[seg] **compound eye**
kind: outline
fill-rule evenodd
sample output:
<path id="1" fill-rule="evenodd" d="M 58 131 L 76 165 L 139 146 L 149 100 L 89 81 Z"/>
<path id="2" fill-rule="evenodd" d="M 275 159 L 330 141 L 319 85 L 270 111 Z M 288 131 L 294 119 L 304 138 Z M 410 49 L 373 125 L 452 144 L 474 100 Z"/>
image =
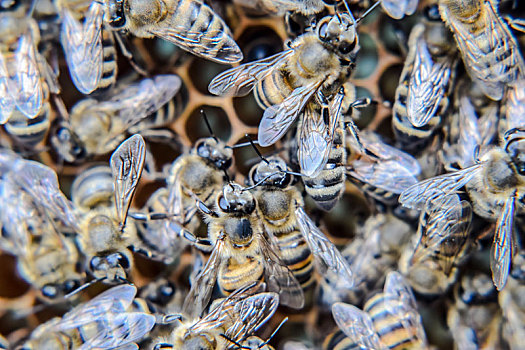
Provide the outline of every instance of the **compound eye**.
<path id="1" fill-rule="evenodd" d="M 100 267 L 102 265 L 103 261 L 100 257 L 96 256 L 95 256 L 91 259 L 90 263 L 90 267 L 91 271 L 97 271 Z"/>
<path id="2" fill-rule="evenodd" d="M 438 5 L 437 4 L 433 4 L 435 5 L 427 6 L 424 10 L 424 16 L 430 21 L 441 21 L 441 17 L 439 11 Z"/>
<path id="3" fill-rule="evenodd" d="M 328 22 L 327 20 L 323 20 L 319 25 L 318 34 L 318 36 L 320 40 L 325 42 L 328 41 Z"/>
<path id="4" fill-rule="evenodd" d="M 75 290 L 80 287 L 81 284 L 79 280 L 73 279 L 66 281 L 63 286 L 64 292 L 67 294 Z"/>
<path id="5" fill-rule="evenodd" d="M 128 258 L 123 254 L 122 253 L 118 253 L 119 257 L 118 258 L 118 263 L 121 267 L 125 269 L 129 269 L 130 267 L 130 262 Z"/>
<path id="6" fill-rule="evenodd" d="M 51 284 L 47 284 L 42 287 L 41 291 L 43 295 L 44 296 L 50 299 L 53 299 L 57 297 L 59 292 L 58 288 L 55 285 Z"/>
<path id="7" fill-rule="evenodd" d="M 222 211 L 227 213 L 231 212 L 231 210 L 230 203 L 225 199 L 223 195 L 221 195 L 218 200 L 219 207 Z"/>
<path id="8" fill-rule="evenodd" d="M 356 41 L 354 41 L 351 43 L 345 41 L 340 43 L 338 48 L 340 53 L 344 55 L 346 55 L 350 53 L 355 47 L 356 43 Z"/>

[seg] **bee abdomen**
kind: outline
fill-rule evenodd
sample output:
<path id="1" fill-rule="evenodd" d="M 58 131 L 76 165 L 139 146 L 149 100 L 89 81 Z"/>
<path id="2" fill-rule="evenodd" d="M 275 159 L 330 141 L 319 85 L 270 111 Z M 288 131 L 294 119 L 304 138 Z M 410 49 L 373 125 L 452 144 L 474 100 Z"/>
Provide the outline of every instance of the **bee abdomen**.
<path id="1" fill-rule="evenodd" d="M 282 75 L 280 71 L 276 71 L 258 83 L 255 88 L 254 93 L 255 98 L 258 104 L 262 109 L 266 109 L 273 105 L 279 104 L 288 96 L 292 93 L 293 89 L 286 79 Z"/>
<path id="2" fill-rule="evenodd" d="M 115 42 L 112 33 L 108 30 L 102 29 L 102 35 L 103 57 L 102 76 L 97 88 L 100 89 L 106 89 L 111 87 L 115 84 L 117 75 L 117 68 Z"/>
<path id="3" fill-rule="evenodd" d="M 359 346 L 350 340 L 342 331 L 338 330 L 338 331 L 332 333 L 328 335 L 325 339 L 323 343 L 323 350 L 354 350 L 359 349 Z"/>
<path id="4" fill-rule="evenodd" d="M 304 291 L 305 290 L 314 284 L 313 267 L 313 258 L 309 247 L 300 231 L 296 230 L 285 234 L 276 238 L 279 249 L 281 253 L 281 257 L 283 261 L 297 279 Z"/>
<path id="5" fill-rule="evenodd" d="M 203 3 L 192 0 L 179 0 L 177 6 L 174 11 L 172 22 L 176 26 L 179 35 L 188 39 L 184 41 L 185 46 L 194 54 L 222 62 L 239 62 L 242 58 L 242 54 L 239 48 L 233 39 L 231 31 L 220 17 L 214 13 L 210 7 Z M 194 33 L 200 33 L 196 36 Z"/>
<path id="6" fill-rule="evenodd" d="M 230 259 L 227 264 L 219 273 L 217 280 L 220 292 L 224 297 L 232 293 L 236 290 L 252 282 L 258 281 L 263 279 L 264 268 L 260 260 L 248 257 L 246 260 L 241 263 L 231 261 L 234 259 Z"/>
<path id="7" fill-rule="evenodd" d="M 49 115 L 51 112 L 49 103 L 44 103 L 40 112 L 35 118 L 29 119 L 23 115 L 18 110 L 14 110 L 8 122 L 4 126 L 5 129 L 12 138 L 26 147 L 33 148 L 43 140 L 46 136 L 50 126 L 50 120 Z"/>

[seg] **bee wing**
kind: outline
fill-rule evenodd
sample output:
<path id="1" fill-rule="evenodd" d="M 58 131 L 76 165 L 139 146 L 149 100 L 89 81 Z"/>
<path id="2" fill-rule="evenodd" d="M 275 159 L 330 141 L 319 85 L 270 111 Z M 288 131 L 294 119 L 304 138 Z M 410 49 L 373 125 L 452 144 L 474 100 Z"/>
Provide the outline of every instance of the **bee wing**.
<path id="1" fill-rule="evenodd" d="M 16 72 L 12 79 L 12 86 L 15 92 L 15 103 L 19 110 L 28 118 L 33 119 L 38 115 L 41 109 L 43 101 L 43 93 L 41 79 L 36 55 L 37 55 L 34 43 L 30 34 L 25 34 L 19 40 L 18 47 L 15 53 L 15 58 L 17 66 Z"/>
<path id="2" fill-rule="evenodd" d="M 428 199 L 436 197 L 440 195 L 452 193 L 464 186 L 484 167 L 485 163 L 479 163 L 470 167 L 454 172 L 434 177 L 417 183 L 402 192 L 399 198 L 399 201 L 404 207 L 422 209 Z"/>
<path id="3" fill-rule="evenodd" d="M 320 269 L 319 273 L 324 276 L 329 273 L 327 277 L 334 279 L 334 284 L 341 288 L 351 288 L 354 284 L 354 277 L 352 272 L 348 263 L 335 246 L 310 219 L 302 207 L 297 207 L 295 211 L 301 232 L 305 238 Z"/>
<path id="4" fill-rule="evenodd" d="M 384 293 L 389 296 L 393 296 L 393 299 L 385 298 L 385 309 L 391 314 L 396 315 L 396 318 L 400 320 L 404 328 L 412 335 L 413 339 L 418 339 L 421 344 L 427 344 L 426 337 L 418 310 L 415 298 L 410 287 L 408 285 L 401 274 L 396 271 L 392 271 L 387 274 L 384 289 Z"/>
<path id="5" fill-rule="evenodd" d="M 172 99 L 180 89 L 182 83 L 179 76 L 172 74 L 170 75 L 158 75 L 152 78 L 146 78 L 137 83 L 128 85 L 116 95 L 111 98 L 107 101 L 99 103 L 98 109 L 115 111 L 126 129 L 155 112 Z"/>
<path id="6" fill-rule="evenodd" d="M 145 158 L 145 142 L 141 135 L 136 134 L 124 141 L 114 152 L 111 157 L 110 162 L 111 169 L 114 181 L 115 201 L 120 226 L 121 230 L 125 224 L 127 215 L 131 201 L 142 172 Z"/>
<path id="7" fill-rule="evenodd" d="M 494 242 L 491 249 L 491 264 L 492 276 L 494 284 L 499 291 L 501 291 L 505 285 L 508 277 L 511 262 L 512 252 L 512 242 L 513 226 L 515 206 L 515 194 L 506 200 L 502 212 L 498 218 L 496 225 L 496 229 L 494 237 Z"/>
<path id="8" fill-rule="evenodd" d="M 510 130 L 514 128 L 519 128 L 525 126 L 525 79 L 519 79 L 509 85 L 507 102 L 506 107 L 507 130 Z"/>
<path id="9" fill-rule="evenodd" d="M 15 106 L 15 101 L 12 95 L 12 93 L 14 90 L 13 84 L 7 68 L 7 64 L 3 54 L 0 52 L 0 124 L 5 124 L 8 120 Z"/>
<path id="10" fill-rule="evenodd" d="M 208 87 L 209 92 L 215 95 L 224 96 L 224 95 L 243 96 L 248 94 L 252 89 L 254 84 L 258 81 L 269 75 L 275 70 L 280 68 L 294 50 L 290 49 L 256 61 L 243 64 L 239 66 L 228 70 L 216 76 L 210 83 Z"/>
<path id="11" fill-rule="evenodd" d="M 63 331 L 79 327 L 88 323 L 96 321 L 110 315 L 117 315 L 125 312 L 132 302 L 136 294 L 137 290 L 135 286 L 127 284 L 123 284 L 111 288 L 102 293 L 90 300 L 79 305 L 72 310 L 66 313 L 54 328 L 59 331 Z"/>
<path id="12" fill-rule="evenodd" d="M 478 127 L 478 120 L 476 112 L 469 98 L 463 96 L 460 100 L 459 113 L 459 125 L 460 133 L 458 143 L 458 149 L 461 154 L 459 155 L 463 167 L 475 164 L 475 150 L 477 146 L 481 144 L 481 136 Z"/>
<path id="13" fill-rule="evenodd" d="M 229 338 L 237 341 L 241 341 L 251 334 L 258 330 L 275 312 L 279 304 L 279 295 L 276 293 L 259 293 L 242 300 L 234 305 L 235 312 L 238 316 L 232 326 L 227 329 L 226 334 Z"/>
<path id="14" fill-rule="evenodd" d="M 385 12 L 391 17 L 395 19 L 402 19 L 406 15 L 411 15 L 415 12 L 417 8 L 418 0 L 382 0 L 381 4 Z"/>
<path id="15" fill-rule="evenodd" d="M 239 311 L 236 307 L 238 303 L 242 303 L 245 299 L 258 292 L 260 289 L 265 287 L 264 283 L 258 282 L 252 282 L 236 290 L 227 297 L 222 299 L 208 314 L 200 319 L 188 329 L 190 332 L 197 333 L 204 332 L 210 329 L 220 327 L 229 326 L 238 321 L 240 316 Z"/>
<path id="16" fill-rule="evenodd" d="M 84 94 L 89 94 L 96 89 L 102 76 L 103 60 L 102 32 L 102 23 L 104 12 L 103 4 L 93 0 L 82 25 L 76 20 L 68 9 L 64 9 L 62 14 L 63 18 L 60 39 L 64 52 L 65 57 L 69 68 L 72 81 L 80 92 Z"/>
<path id="17" fill-rule="evenodd" d="M 140 312 L 125 312 L 119 314 L 110 316 L 105 320 L 103 320 L 100 326 L 94 334 L 89 334 L 87 341 L 78 348 L 79 350 L 100 349 L 138 349 L 137 345 L 132 342 L 141 340 L 155 325 L 155 316 Z"/>
<path id="18" fill-rule="evenodd" d="M 264 260 L 265 274 L 265 280 L 268 286 L 268 289 L 279 294 L 281 304 L 297 309 L 301 309 L 304 305 L 305 300 L 301 286 L 293 274 L 280 258 L 276 255 L 275 251 L 278 251 L 278 248 L 271 245 L 261 233 L 258 236 L 260 243 L 261 254 Z"/>
<path id="19" fill-rule="evenodd" d="M 444 95 L 446 86 L 449 80 L 452 66 L 452 60 L 443 59 L 443 62 L 434 62 L 429 52 L 424 39 L 420 37 L 416 46 L 417 49 L 415 57 L 414 68 L 409 81 L 409 89 L 407 101 L 407 114 L 410 121 L 414 126 L 419 127 L 425 126 L 435 114 Z"/>
<path id="20" fill-rule="evenodd" d="M 258 130 L 258 137 L 259 145 L 266 147 L 271 145 L 278 141 L 281 138 L 304 108 L 306 104 L 322 83 L 322 81 L 318 82 L 312 82 L 307 85 L 299 87 L 293 90 L 291 94 L 278 105 L 273 105 L 265 110 Z"/>
<path id="21" fill-rule="evenodd" d="M 57 218 L 69 227 L 79 231 L 77 214 L 75 214 L 73 205 L 60 190 L 57 175 L 52 169 L 38 162 L 20 159 L 16 161 L 9 175 L 14 183 L 30 195 L 35 204 L 43 208 L 55 218 Z"/>
<path id="22" fill-rule="evenodd" d="M 183 190 L 181 182 L 179 180 L 181 167 L 180 163 L 176 163 L 177 168 L 173 172 L 175 173 L 173 179 L 168 186 L 168 203 L 167 201 L 168 213 L 174 215 L 173 220 L 184 223 L 186 219 L 184 211 L 183 202 Z"/>
<path id="23" fill-rule="evenodd" d="M 148 32 L 163 39 L 173 43 L 183 49 L 196 55 L 218 63 L 233 63 L 241 61 L 243 58 L 242 52 L 234 40 L 229 29 L 222 19 L 218 17 L 208 5 L 195 1 L 191 1 L 189 7 L 185 10 L 189 13 L 197 12 L 199 17 L 210 22 L 216 22 L 198 31 L 187 30 L 193 27 L 195 19 L 191 16 L 177 15 L 171 15 L 171 21 L 167 20 L 163 25 L 149 28 Z M 187 23 L 178 24 L 182 20 Z M 216 25 L 220 21 L 222 25 Z"/>
<path id="24" fill-rule="evenodd" d="M 440 249 L 446 250 L 445 268 L 445 272 L 449 273 L 455 259 L 463 248 L 468 238 L 470 225 L 472 216 L 472 207 L 468 201 L 460 201 L 458 194 L 450 194 L 431 199 L 426 204 L 425 211 L 420 218 L 419 231 L 421 234 L 421 239 L 412 256 L 412 262 L 418 261 Z"/>
<path id="25" fill-rule="evenodd" d="M 213 250 L 205 266 L 196 277 L 185 299 L 184 304 L 182 309 L 184 314 L 196 317 L 200 315 L 208 303 L 214 286 L 216 281 L 219 268 L 220 268 L 222 252 L 224 248 L 224 238 L 218 239 Z"/>
<path id="26" fill-rule="evenodd" d="M 30 233 L 27 229 L 27 223 L 35 213 L 30 202 L 25 193 L 18 188 L 9 177 L 4 178 L 0 178 L 0 228 L 2 233 L 0 235 L 0 249 L 15 255 L 21 255 L 25 256 L 31 241 Z"/>
<path id="27" fill-rule="evenodd" d="M 396 161 L 394 160 L 386 161 L 371 162 L 359 159 L 352 162 L 349 168 L 349 174 L 363 182 L 396 194 L 401 194 L 401 193 L 417 183 L 417 178 L 408 170 Z"/>
<path id="28" fill-rule="evenodd" d="M 361 140 L 366 149 L 379 156 L 382 160 L 389 161 L 395 161 L 402 167 L 408 171 L 415 176 L 420 175 L 421 169 L 419 161 L 407 153 L 402 151 L 383 142 L 379 136 L 373 132 L 369 131 L 363 131 L 360 135 Z M 355 138 L 349 138 L 348 142 L 352 144 L 353 149 L 357 149 Z"/>
<path id="29" fill-rule="evenodd" d="M 387 349 L 381 342 L 375 330 L 371 319 L 369 315 L 356 307 L 345 303 L 338 302 L 332 305 L 332 313 L 333 317 L 341 331 L 353 342 L 359 346 L 359 349 L 366 350 L 371 349 L 369 350 Z"/>

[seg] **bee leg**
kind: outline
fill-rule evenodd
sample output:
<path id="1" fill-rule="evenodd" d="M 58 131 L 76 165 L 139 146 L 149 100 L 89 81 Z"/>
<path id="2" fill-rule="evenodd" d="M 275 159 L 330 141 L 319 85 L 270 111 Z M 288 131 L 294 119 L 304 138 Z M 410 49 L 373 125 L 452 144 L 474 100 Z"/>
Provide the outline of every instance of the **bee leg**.
<path id="1" fill-rule="evenodd" d="M 200 238 L 196 237 L 194 234 L 189 231 L 178 225 L 174 225 L 174 229 L 179 236 L 185 239 L 198 249 L 204 252 L 209 253 L 213 250 L 214 246 L 212 241 L 208 239 Z"/>
<path id="2" fill-rule="evenodd" d="M 149 214 L 138 212 L 130 212 L 129 211 L 128 216 L 138 221 L 143 221 L 162 220 L 166 220 L 171 218 L 175 215 L 167 213 L 149 213 Z"/>
<path id="3" fill-rule="evenodd" d="M 147 76 L 148 74 L 143 68 L 138 65 L 133 56 L 133 55 L 128 49 L 122 39 L 118 33 L 113 33 L 115 34 L 114 36 L 120 48 L 121 52 L 128 60 L 130 64 L 134 69 L 136 72 L 143 76 Z"/>
<path id="4" fill-rule="evenodd" d="M 510 16 L 504 16 L 504 18 L 511 27 L 515 30 L 525 33 L 525 19 L 517 18 L 513 18 Z"/>

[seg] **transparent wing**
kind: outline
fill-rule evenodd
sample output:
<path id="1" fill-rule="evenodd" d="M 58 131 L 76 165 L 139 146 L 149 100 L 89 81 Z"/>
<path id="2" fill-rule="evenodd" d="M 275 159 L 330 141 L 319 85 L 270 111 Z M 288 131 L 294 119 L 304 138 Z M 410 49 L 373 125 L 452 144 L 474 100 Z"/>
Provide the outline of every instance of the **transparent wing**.
<path id="1" fill-rule="evenodd" d="M 400 196 L 399 201 L 402 204 L 406 207 L 422 209 L 427 201 L 427 200 L 438 196 L 452 193 L 464 186 L 484 167 L 485 163 L 479 163 L 473 166 L 451 173 L 442 175 L 419 182 L 405 190 Z"/>
<path id="2" fill-rule="evenodd" d="M 429 52 L 424 39 L 420 37 L 417 42 L 415 59 L 414 64 L 414 69 L 409 81 L 409 89 L 407 101 L 407 114 L 410 121 L 414 126 L 419 127 L 425 126 L 435 114 L 444 95 L 446 86 L 449 80 L 452 64 L 452 60 L 444 60 L 441 62 L 434 62 Z"/>
<path id="3" fill-rule="evenodd" d="M 243 96 L 249 93 L 252 89 L 254 84 L 258 81 L 269 75 L 275 70 L 280 68 L 287 60 L 289 55 L 294 51 L 290 49 L 257 61 L 247 63 L 228 70 L 216 76 L 210 83 L 208 87 L 209 92 L 215 95 L 224 96 L 222 95 Z"/>
<path id="4" fill-rule="evenodd" d="M 395 317 L 400 320 L 403 326 L 412 337 L 412 339 L 417 339 L 419 344 L 424 345 L 422 348 L 426 348 L 427 341 L 420 316 L 417 307 L 416 301 L 411 289 L 406 282 L 401 274 L 396 271 L 392 271 L 387 274 L 384 289 L 384 293 L 389 296 L 393 296 L 393 299 L 385 298 L 385 309 L 390 313 L 397 316 Z M 392 300 L 396 300 L 398 302 L 389 302 Z"/>
<path id="5" fill-rule="evenodd" d="M 60 190 L 57 175 L 52 169 L 40 163 L 21 159 L 16 161 L 11 172 L 9 174 L 17 185 L 30 195 L 37 206 L 45 208 L 47 212 L 52 214 L 53 218 L 57 218 L 69 227 L 79 231 L 78 224 L 79 221 L 74 211 L 73 205 Z"/>
<path id="6" fill-rule="evenodd" d="M 418 0 L 381 0 L 381 4 L 385 12 L 391 17 L 395 19 L 402 19 L 406 15 L 411 15 L 415 12 L 417 8 Z"/>
<path id="7" fill-rule="evenodd" d="M 68 9 L 64 9 L 60 39 L 73 83 L 82 94 L 89 94 L 97 88 L 102 76 L 103 60 L 102 31 L 102 23 L 104 12 L 103 4 L 93 1 L 87 13 L 82 26 Z"/>
<path id="8" fill-rule="evenodd" d="M 330 149 L 331 139 L 328 127 L 323 119 L 322 115 L 317 112 L 311 103 L 305 107 L 302 117 L 302 126 L 300 131 L 299 146 L 299 160 L 302 173 L 307 176 L 312 177 L 316 176 L 323 168 L 327 162 Z"/>
<path id="9" fill-rule="evenodd" d="M 95 348 L 108 349 L 130 349 L 139 348 L 134 344 L 129 344 L 142 339 L 155 325 L 155 316 L 140 312 L 129 312 L 108 316 L 97 329 L 99 331 L 94 334 L 89 334 L 89 337 L 79 350 L 86 350 Z M 130 346 L 122 347 L 128 344 Z"/>
<path id="10" fill-rule="evenodd" d="M 27 229 L 27 224 L 36 214 L 33 209 L 29 198 L 8 178 L 0 178 L 0 226 L 1 230 L 0 239 L 0 248 L 10 254 L 26 256 L 31 240 L 30 233 Z"/>
<path id="11" fill-rule="evenodd" d="M 127 215 L 131 201 L 142 172 L 145 158 L 145 143 L 141 135 L 136 134 L 124 141 L 114 152 L 111 157 L 110 162 L 111 169 L 114 181 L 115 201 L 121 231 L 125 224 Z"/>
<path id="12" fill-rule="evenodd" d="M 204 310 L 210 299 L 212 291 L 216 281 L 219 268 L 221 264 L 221 258 L 223 254 L 224 244 L 224 238 L 220 238 L 216 243 L 214 248 L 206 264 L 201 272 L 197 275 L 193 284 L 185 299 L 183 307 L 183 313 L 197 318 L 202 312 Z"/>
<path id="13" fill-rule="evenodd" d="M 414 263 L 438 251 L 440 251 L 445 263 L 445 272 L 448 273 L 452 267 L 455 259 L 462 250 L 468 238 L 470 225 L 472 216 L 472 207 L 468 201 L 460 201 L 459 197 L 456 193 L 429 199 L 425 207 L 425 212 L 420 216 L 419 233 L 421 234 L 420 241 L 413 254 L 411 261 Z"/>
<path id="14" fill-rule="evenodd" d="M 56 330 L 66 330 L 76 328 L 91 322 L 108 317 L 108 315 L 117 315 L 125 312 L 131 304 L 137 292 L 136 286 L 125 284 L 113 287 L 109 289 L 90 300 L 79 305 L 64 315 L 57 325 L 55 326 Z"/>
<path id="15" fill-rule="evenodd" d="M 305 300 L 301 286 L 293 274 L 280 258 L 275 253 L 279 248 L 271 246 L 262 234 L 258 235 L 260 243 L 260 253 L 263 258 L 265 266 L 265 280 L 270 291 L 278 293 L 281 304 L 297 309 L 301 309 L 304 305 Z"/>
<path id="16" fill-rule="evenodd" d="M 515 128 L 520 128 L 525 126 L 525 79 L 520 79 L 509 85 L 508 96 L 506 106 L 507 131 Z"/>
<path id="17" fill-rule="evenodd" d="M 459 124 L 460 133 L 458 143 L 458 149 L 461 162 L 460 166 L 466 167 L 475 164 L 475 151 L 477 146 L 481 144 L 481 136 L 478 127 L 478 120 L 476 112 L 472 104 L 468 98 L 462 97 L 460 100 L 459 115 L 460 119 Z"/>
<path id="18" fill-rule="evenodd" d="M 417 178 L 409 171 L 395 160 L 389 161 L 384 161 L 372 162 L 359 159 L 352 162 L 349 170 L 349 174 L 363 182 L 393 193 L 398 195 L 412 186 L 417 183 Z"/>
<path id="19" fill-rule="evenodd" d="M 494 237 L 494 242 L 491 249 L 491 264 L 492 276 L 494 284 L 499 291 L 502 290 L 506 283 L 508 276 L 511 262 L 512 252 L 512 242 L 513 226 L 515 206 L 515 194 L 506 200 L 502 212 L 498 218 L 496 225 L 496 229 Z"/>
<path id="20" fill-rule="evenodd" d="M 369 315 L 356 307 L 354 306 L 338 302 L 332 305 L 332 313 L 333 317 L 341 331 L 363 350 L 369 350 L 387 349 L 381 342 L 375 330 L 371 319 Z"/>
<path id="21" fill-rule="evenodd" d="M 111 98 L 107 101 L 99 103 L 98 109 L 107 110 L 115 111 L 118 117 L 127 128 L 133 125 L 155 112 L 172 99 L 180 89 L 182 83 L 180 77 L 176 75 L 158 75 L 152 78 L 146 78 L 137 83 L 128 85 L 116 95 Z"/>
<path id="22" fill-rule="evenodd" d="M 179 180 L 182 162 L 177 162 L 175 166 L 178 168 L 169 171 L 174 173 L 173 178 L 168 185 L 168 203 L 167 201 L 168 213 L 174 216 L 173 220 L 184 223 L 186 219 L 186 216 L 184 212 L 183 201 L 183 190 L 181 182 Z"/>
<path id="23" fill-rule="evenodd" d="M 8 120 L 15 106 L 15 101 L 12 95 L 14 89 L 8 70 L 6 61 L 3 54 L 0 53 L 0 124 L 5 124 Z"/>
<path id="24" fill-rule="evenodd" d="M 231 327 L 233 323 L 239 321 L 241 310 L 237 308 L 237 304 L 241 303 L 249 297 L 255 294 L 262 288 L 264 288 L 264 283 L 258 282 L 254 282 L 236 290 L 218 304 L 205 316 L 199 320 L 189 328 L 189 331 L 195 333 L 205 332 L 211 329 L 219 327 L 223 328 L 226 327 Z"/>
<path id="25" fill-rule="evenodd" d="M 17 66 L 17 70 L 13 77 L 11 86 L 14 90 L 15 103 L 19 110 L 27 117 L 31 119 L 35 118 L 39 113 L 41 109 L 43 101 L 43 94 L 41 78 L 38 66 L 36 49 L 33 41 L 31 35 L 25 34 L 19 40 L 18 47 L 15 53 L 15 58 Z"/>
<path id="26" fill-rule="evenodd" d="M 297 207 L 295 211 L 301 232 L 305 238 L 315 259 L 320 270 L 319 273 L 326 278 L 332 279 L 336 288 L 351 288 L 354 284 L 354 277 L 352 272 L 348 263 L 341 254 L 335 245 L 328 239 L 308 216 L 302 207 Z"/>
<path id="27" fill-rule="evenodd" d="M 259 143 L 263 148 L 271 145 L 278 141 L 281 138 L 304 108 L 306 104 L 322 83 L 322 81 L 318 82 L 311 82 L 310 84 L 296 88 L 285 100 L 278 105 L 271 106 L 265 110 L 258 130 L 258 139 Z"/>
<path id="28" fill-rule="evenodd" d="M 235 312 L 238 316 L 232 326 L 226 331 L 226 335 L 239 342 L 259 329 L 275 312 L 279 304 L 279 295 L 276 293 L 259 293 L 240 301 L 234 306 Z"/>

